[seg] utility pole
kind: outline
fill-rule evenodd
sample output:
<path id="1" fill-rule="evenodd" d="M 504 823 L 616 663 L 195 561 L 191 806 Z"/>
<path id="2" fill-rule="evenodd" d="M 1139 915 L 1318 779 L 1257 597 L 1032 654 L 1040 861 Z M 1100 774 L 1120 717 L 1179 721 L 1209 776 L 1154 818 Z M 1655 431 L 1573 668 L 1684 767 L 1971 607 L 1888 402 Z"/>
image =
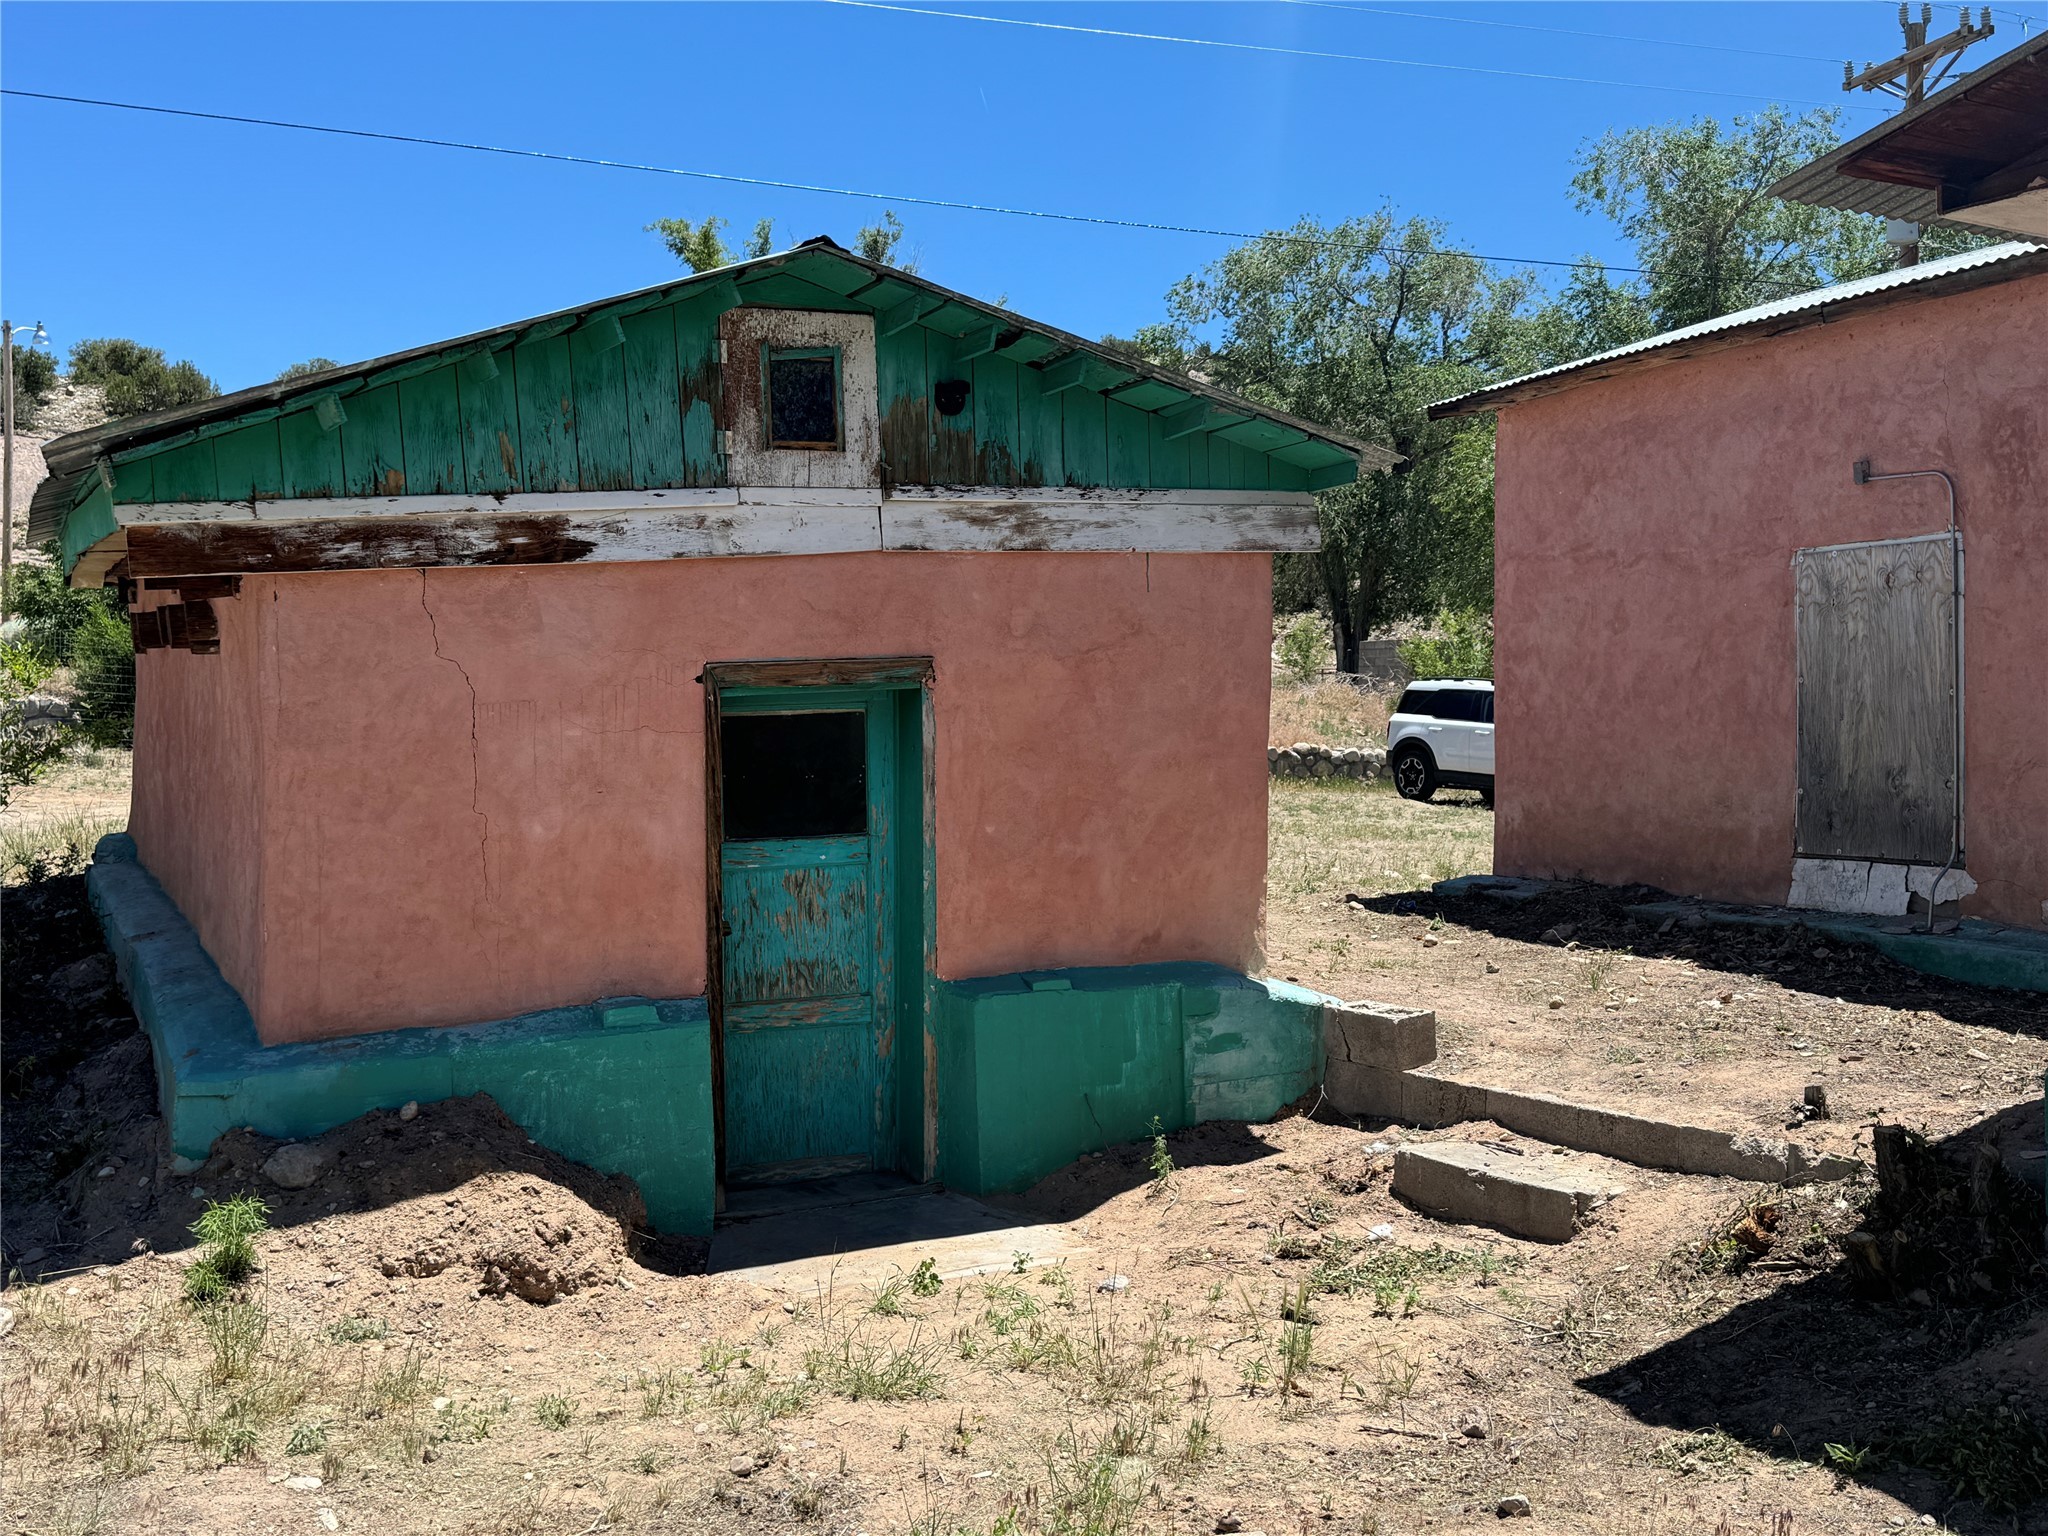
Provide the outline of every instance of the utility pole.
<path id="1" fill-rule="evenodd" d="M 1882 91 L 1903 101 L 1908 111 L 1922 104 L 1928 91 L 1939 87 L 1967 46 L 1994 35 L 1990 9 L 1981 7 L 1978 21 L 1973 27 L 1967 6 L 1961 7 L 1957 29 L 1931 41 L 1927 35 L 1933 19 L 1933 5 L 1922 3 L 1918 22 L 1910 19 L 1908 5 L 1900 4 L 1898 18 L 1905 44 L 1901 54 L 1876 65 L 1867 62 L 1860 74 L 1845 60 L 1843 91 Z M 1887 236 L 1898 250 L 1896 265 L 1903 269 L 1919 261 L 1919 227 L 1906 221 L 1893 220 Z"/>
<path id="2" fill-rule="evenodd" d="M 4 489 L 0 489 L 0 621 L 9 616 L 11 595 L 13 518 L 12 497 L 14 477 L 15 385 L 13 325 L 0 319 L 0 353 L 4 353 L 4 382 L 0 382 L 0 394 L 4 394 L 4 401 L 0 401 L 0 410 L 4 410 Z"/>

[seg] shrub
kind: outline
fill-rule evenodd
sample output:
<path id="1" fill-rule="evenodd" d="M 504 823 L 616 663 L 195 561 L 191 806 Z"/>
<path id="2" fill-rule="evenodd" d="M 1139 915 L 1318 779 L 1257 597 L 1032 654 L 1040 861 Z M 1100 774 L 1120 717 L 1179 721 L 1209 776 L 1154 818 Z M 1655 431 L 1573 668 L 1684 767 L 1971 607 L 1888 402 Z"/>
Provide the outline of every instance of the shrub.
<path id="1" fill-rule="evenodd" d="M 71 374 L 75 381 L 97 384 L 104 389 L 108 410 L 117 417 L 164 409 L 218 396 L 218 385 L 188 360 L 170 363 L 162 349 L 143 346 L 127 338 L 99 338 L 78 342 L 71 351 Z"/>
<path id="2" fill-rule="evenodd" d="M 17 566 L 8 589 L 9 610 L 21 623 L 18 638 L 7 643 L 6 677 L 30 676 L 37 668 L 71 667 L 79 716 L 78 735 L 98 746 L 128 745 L 133 735 L 134 665 L 131 631 L 116 590 L 69 588 L 52 544 L 44 549 L 50 563 Z"/>
<path id="3" fill-rule="evenodd" d="M 14 354 L 16 421 L 19 428 L 33 427 L 36 423 L 40 407 L 54 392 L 58 371 L 54 358 L 48 353 L 34 348 L 17 345 Z"/>
<path id="4" fill-rule="evenodd" d="M 130 746 L 134 735 L 135 663 L 131 631 L 125 615 L 107 605 L 89 606 L 70 639 L 70 663 L 73 672 L 79 733 L 97 747 Z"/>
<path id="5" fill-rule="evenodd" d="M 1289 676 L 1304 682 L 1314 677 L 1322 668 L 1324 656 L 1325 626 L 1319 615 L 1311 612 L 1296 615 L 1282 632 L 1277 648 L 1280 667 Z"/>
<path id="6" fill-rule="evenodd" d="M 1477 609 L 1443 611 L 1438 615 L 1436 636 L 1420 636 L 1400 642 L 1397 648 L 1402 660 L 1416 678 L 1492 678 L 1493 668 L 1493 627 L 1491 614 Z"/>

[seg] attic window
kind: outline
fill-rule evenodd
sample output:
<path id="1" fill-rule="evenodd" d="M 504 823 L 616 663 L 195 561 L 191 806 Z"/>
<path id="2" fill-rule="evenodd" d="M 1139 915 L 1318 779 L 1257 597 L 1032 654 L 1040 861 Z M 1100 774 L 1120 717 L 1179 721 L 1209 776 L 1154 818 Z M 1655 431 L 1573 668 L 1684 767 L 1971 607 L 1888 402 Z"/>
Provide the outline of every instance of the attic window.
<path id="1" fill-rule="evenodd" d="M 769 449 L 840 451 L 844 446 L 840 406 L 839 353 L 837 348 L 799 348 L 766 350 L 765 363 Z"/>

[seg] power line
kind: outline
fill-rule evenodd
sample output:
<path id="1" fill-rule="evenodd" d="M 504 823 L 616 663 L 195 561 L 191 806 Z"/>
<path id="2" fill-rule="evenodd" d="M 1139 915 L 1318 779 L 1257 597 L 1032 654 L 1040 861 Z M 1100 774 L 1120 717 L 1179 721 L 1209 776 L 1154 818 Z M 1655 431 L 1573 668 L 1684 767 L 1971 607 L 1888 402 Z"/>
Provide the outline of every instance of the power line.
<path id="1" fill-rule="evenodd" d="M 1309 8 L 1355 12 L 1385 16 L 1534 32 L 1604 41 L 1674 47 L 1739 54 L 1756 57 L 1833 65 L 1839 61 L 1831 56 L 1802 55 L 1685 40 L 1632 36 L 1468 17 L 1398 10 L 1368 5 L 1343 3 L 1339 0 L 1287 0 L 1292 4 Z"/>
<path id="2" fill-rule="evenodd" d="M 911 15 L 971 21 L 1058 32 L 1326 60 L 1477 74 L 1494 77 L 1773 102 L 1828 108 L 1842 105 L 1812 100 L 1671 84 L 1621 81 L 1462 64 L 1343 53 L 1280 45 L 1139 32 L 1020 18 L 957 12 L 874 0 L 821 0 L 821 3 Z M 1856 106 L 1854 110 L 1874 111 L 1882 109 Z"/>
<path id="3" fill-rule="evenodd" d="M 663 166 L 550 151 L 517 148 L 366 129 L 323 125 L 4 87 L 0 95 L 86 106 L 504 156 L 881 202 L 1095 226 L 1203 236 L 1243 242 L 1266 239 L 1367 253 L 1401 252 L 1401 247 L 1276 232 L 1260 233 L 960 201 L 905 194 L 893 194 L 694 169 Z M 1576 268 L 1590 265 L 1585 259 L 1567 261 L 1448 250 L 1425 253 L 1463 257 L 1501 265 Z M 1641 273 L 1639 268 L 1597 262 L 1616 272 Z"/>

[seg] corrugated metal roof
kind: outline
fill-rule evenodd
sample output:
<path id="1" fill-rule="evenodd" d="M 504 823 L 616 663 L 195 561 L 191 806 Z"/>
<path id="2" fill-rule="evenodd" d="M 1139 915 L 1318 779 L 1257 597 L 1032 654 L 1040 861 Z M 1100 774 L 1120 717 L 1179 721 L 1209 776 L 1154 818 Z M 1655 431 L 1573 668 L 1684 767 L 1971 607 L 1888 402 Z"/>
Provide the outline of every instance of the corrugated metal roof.
<path id="1" fill-rule="evenodd" d="M 1783 178 L 1768 189 L 1768 195 L 1805 204 L 1965 229 L 1973 227 L 1941 219 L 1938 191 L 1931 187 L 1913 186 L 1842 172 L 1842 165 L 1929 118 L 1952 114 L 1960 103 L 1990 87 L 1996 92 L 2001 77 L 2018 68 L 2028 67 L 2048 49 L 2048 31 L 1967 74 L 1925 100 L 1921 105 L 1904 111 Z M 1972 125 L 1959 123 L 1952 126 L 1966 130 Z"/>
<path id="2" fill-rule="evenodd" d="M 1056 344 L 1048 359 L 1078 351 L 1096 355 L 1125 375 L 1156 379 L 1188 395 L 1209 399 L 1231 410 L 1294 428 L 1369 470 L 1390 467 L 1401 459 L 1389 450 L 1246 399 L 1201 380 L 1143 363 L 1090 341 L 933 283 L 928 279 L 857 256 L 820 237 L 792 248 L 648 288 L 372 359 L 155 412 L 128 417 L 54 439 L 44 446 L 51 474 L 38 487 L 31 504 L 28 537 L 32 547 L 57 536 L 81 492 L 80 483 L 97 462 L 169 442 L 245 414 L 307 408 L 319 395 L 397 371 L 451 359 L 446 355 L 501 348 L 531 329 L 551 333 L 596 314 L 666 302 L 725 283 L 741 283 L 796 260 L 824 255 L 865 271 L 861 283 L 877 288 L 883 280 L 980 313 L 988 319 Z"/>
<path id="3" fill-rule="evenodd" d="M 1811 291 L 1721 316 L 1431 404 L 1431 418 L 1468 414 L 1610 375 L 1617 364 L 1687 348 L 1690 343 L 1760 339 L 1857 310 L 1921 296 L 1930 297 L 2048 270 L 2048 247 L 2015 240 Z"/>

